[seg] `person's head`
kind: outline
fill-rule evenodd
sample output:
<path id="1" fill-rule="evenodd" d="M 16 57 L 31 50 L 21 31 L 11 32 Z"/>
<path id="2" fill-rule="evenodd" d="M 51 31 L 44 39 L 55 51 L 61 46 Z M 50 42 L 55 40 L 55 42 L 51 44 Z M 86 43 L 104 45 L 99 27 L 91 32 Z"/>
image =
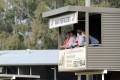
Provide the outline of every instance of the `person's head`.
<path id="1" fill-rule="evenodd" d="M 74 31 L 70 31 L 70 36 L 73 36 L 74 35 Z"/>
<path id="2" fill-rule="evenodd" d="M 77 28 L 77 32 L 82 32 L 82 30 L 78 29 Z"/>
<path id="3" fill-rule="evenodd" d="M 82 36 L 86 37 L 84 36 L 86 36 L 85 31 L 83 31 L 81 32 Z"/>
<path id="4" fill-rule="evenodd" d="M 67 39 L 69 36 L 70 38 L 70 33 L 68 31 L 66 34 Z"/>

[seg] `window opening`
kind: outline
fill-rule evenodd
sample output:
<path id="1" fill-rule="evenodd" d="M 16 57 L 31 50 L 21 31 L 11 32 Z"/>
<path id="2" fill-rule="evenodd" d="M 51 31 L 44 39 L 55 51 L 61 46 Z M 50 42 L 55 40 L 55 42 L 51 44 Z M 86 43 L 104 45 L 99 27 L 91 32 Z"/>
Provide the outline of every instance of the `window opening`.
<path id="1" fill-rule="evenodd" d="M 18 73 L 18 69 L 17 68 L 19 67 L 15 66 L 8 66 L 7 69 L 7 74 L 17 74 Z"/>
<path id="2" fill-rule="evenodd" d="M 22 75 L 30 75 L 30 67 L 28 66 L 20 66 L 19 68 L 21 76 Z"/>
<path id="3" fill-rule="evenodd" d="M 68 48 L 66 49 L 77 47 L 81 47 L 85 46 L 85 36 L 82 35 L 83 31 L 85 34 L 85 13 L 83 12 L 79 12 L 78 15 L 78 23 L 71 25 L 70 25 L 67 27 L 61 27 L 62 31 L 62 36 L 61 34 L 62 38 L 62 44 L 58 47 L 61 49 L 63 49 Z"/>
<path id="4" fill-rule="evenodd" d="M 89 44 L 93 46 L 99 46 L 97 45 L 101 44 L 101 14 L 91 13 L 89 15 Z"/>

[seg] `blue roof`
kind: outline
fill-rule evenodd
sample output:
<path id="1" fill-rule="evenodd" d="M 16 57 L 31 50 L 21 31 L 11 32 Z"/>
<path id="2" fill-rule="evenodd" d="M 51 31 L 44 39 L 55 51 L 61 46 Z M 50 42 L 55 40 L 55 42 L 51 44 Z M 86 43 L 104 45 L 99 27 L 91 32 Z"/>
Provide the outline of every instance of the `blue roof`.
<path id="1" fill-rule="evenodd" d="M 58 50 L 29 50 L 31 51 L 23 50 L 6 50 L 4 51 L 0 51 L 0 66 L 4 66 L 15 65 L 57 65 L 58 63 Z"/>

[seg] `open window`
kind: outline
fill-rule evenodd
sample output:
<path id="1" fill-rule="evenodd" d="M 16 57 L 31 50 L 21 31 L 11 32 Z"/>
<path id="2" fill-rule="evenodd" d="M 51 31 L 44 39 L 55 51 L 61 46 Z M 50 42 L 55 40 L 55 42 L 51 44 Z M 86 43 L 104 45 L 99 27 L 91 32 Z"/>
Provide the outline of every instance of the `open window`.
<path id="1" fill-rule="evenodd" d="M 18 69 L 17 68 L 19 67 L 13 66 L 8 66 L 7 69 L 7 74 L 17 74 L 18 73 Z"/>
<path id="2" fill-rule="evenodd" d="M 85 31 L 85 12 L 79 12 L 78 15 L 78 23 L 74 24 L 74 30 L 81 29 L 79 30 Z"/>
<path id="3" fill-rule="evenodd" d="M 77 17 L 78 22 L 64 27 L 61 27 L 61 39 L 62 37 L 61 41 L 63 44 L 66 38 L 66 34 L 67 32 L 71 33 L 72 30 L 74 32 L 72 32 L 75 37 L 76 40 L 77 36 L 78 30 L 80 30 L 80 34 L 78 35 L 82 35 L 82 31 L 85 32 L 85 12 L 78 12 L 78 19 Z M 73 48 L 78 47 L 83 47 L 84 46 L 84 42 L 83 45 L 78 45 L 76 46 L 76 42 L 74 42 L 75 44 L 72 45 Z"/>
<path id="4" fill-rule="evenodd" d="M 89 30 L 88 31 L 89 33 L 88 38 L 89 36 L 88 40 L 89 38 L 89 44 L 88 42 L 89 46 L 100 46 L 102 41 L 101 34 L 101 14 L 99 13 L 89 13 Z M 74 24 L 70 27 L 67 27 L 70 29 L 64 29 L 69 31 L 71 28 L 75 33 L 76 36 L 76 31 L 79 30 L 80 30 L 86 33 L 85 28 L 86 21 L 85 18 L 85 12 L 78 12 L 78 23 Z M 64 30 L 61 31 L 66 32 Z M 63 36 L 65 34 L 64 32 Z"/>
<path id="5" fill-rule="evenodd" d="M 89 13 L 89 46 L 99 46 L 101 43 L 102 42 L 101 37 L 101 14 L 97 13 Z"/>
<path id="6" fill-rule="evenodd" d="M 66 37 L 64 39 L 65 40 L 61 40 L 63 41 L 62 43 L 66 42 L 65 47 L 63 46 L 65 45 L 61 46 L 60 45 L 59 56 L 59 63 L 58 67 L 59 66 L 58 70 L 61 71 L 71 71 L 75 70 L 73 71 L 77 70 L 75 71 L 82 69 L 86 69 L 86 51 L 85 42 L 85 38 L 82 34 L 82 31 L 86 32 L 85 31 L 85 12 L 78 12 L 77 17 L 77 22 L 66 26 L 67 25 L 63 25 L 66 27 L 63 27 L 59 28 L 59 37 L 62 36 Z M 64 38 L 61 38 L 58 40 L 60 41 L 60 39 L 63 39 Z M 68 34 L 64 34 L 66 33 L 68 32 Z"/>

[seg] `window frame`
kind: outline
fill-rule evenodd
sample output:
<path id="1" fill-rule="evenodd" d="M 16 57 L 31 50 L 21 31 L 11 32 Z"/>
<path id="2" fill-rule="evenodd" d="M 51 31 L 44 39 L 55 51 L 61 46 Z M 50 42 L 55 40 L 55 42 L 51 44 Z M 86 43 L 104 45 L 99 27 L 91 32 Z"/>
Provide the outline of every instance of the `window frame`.
<path id="1" fill-rule="evenodd" d="M 88 36 L 86 36 L 88 40 L 88 47 L 101 47 L 103 44 L 103 36 L 102 38 L 103 32 L 103 28 L 102 30 L 103 26 L 102 22 L 103 20 L 103 16 L 102 18 L 103 14 L 102 13 L 89 12 L 88 15 L 89 15 L 88 18 L 88 27 L 89 25 L 88 32 Z M 89 22 L 90 24 L 90 18 L 89 20 L 90 16 L 91 13 L 94 14 L 100 14 L 101 16 L 100 15 L 101 20 L 101 24 L 100 22 L 101 26 L 100 31 L 101 29 L 100 38 L 101 36 L 100 40 L 101 39 L 99 44 L 89 44 L 89 35 L 90 31 L 89 33 L 90 29 L 89 31 L 90 26 Z"/>

